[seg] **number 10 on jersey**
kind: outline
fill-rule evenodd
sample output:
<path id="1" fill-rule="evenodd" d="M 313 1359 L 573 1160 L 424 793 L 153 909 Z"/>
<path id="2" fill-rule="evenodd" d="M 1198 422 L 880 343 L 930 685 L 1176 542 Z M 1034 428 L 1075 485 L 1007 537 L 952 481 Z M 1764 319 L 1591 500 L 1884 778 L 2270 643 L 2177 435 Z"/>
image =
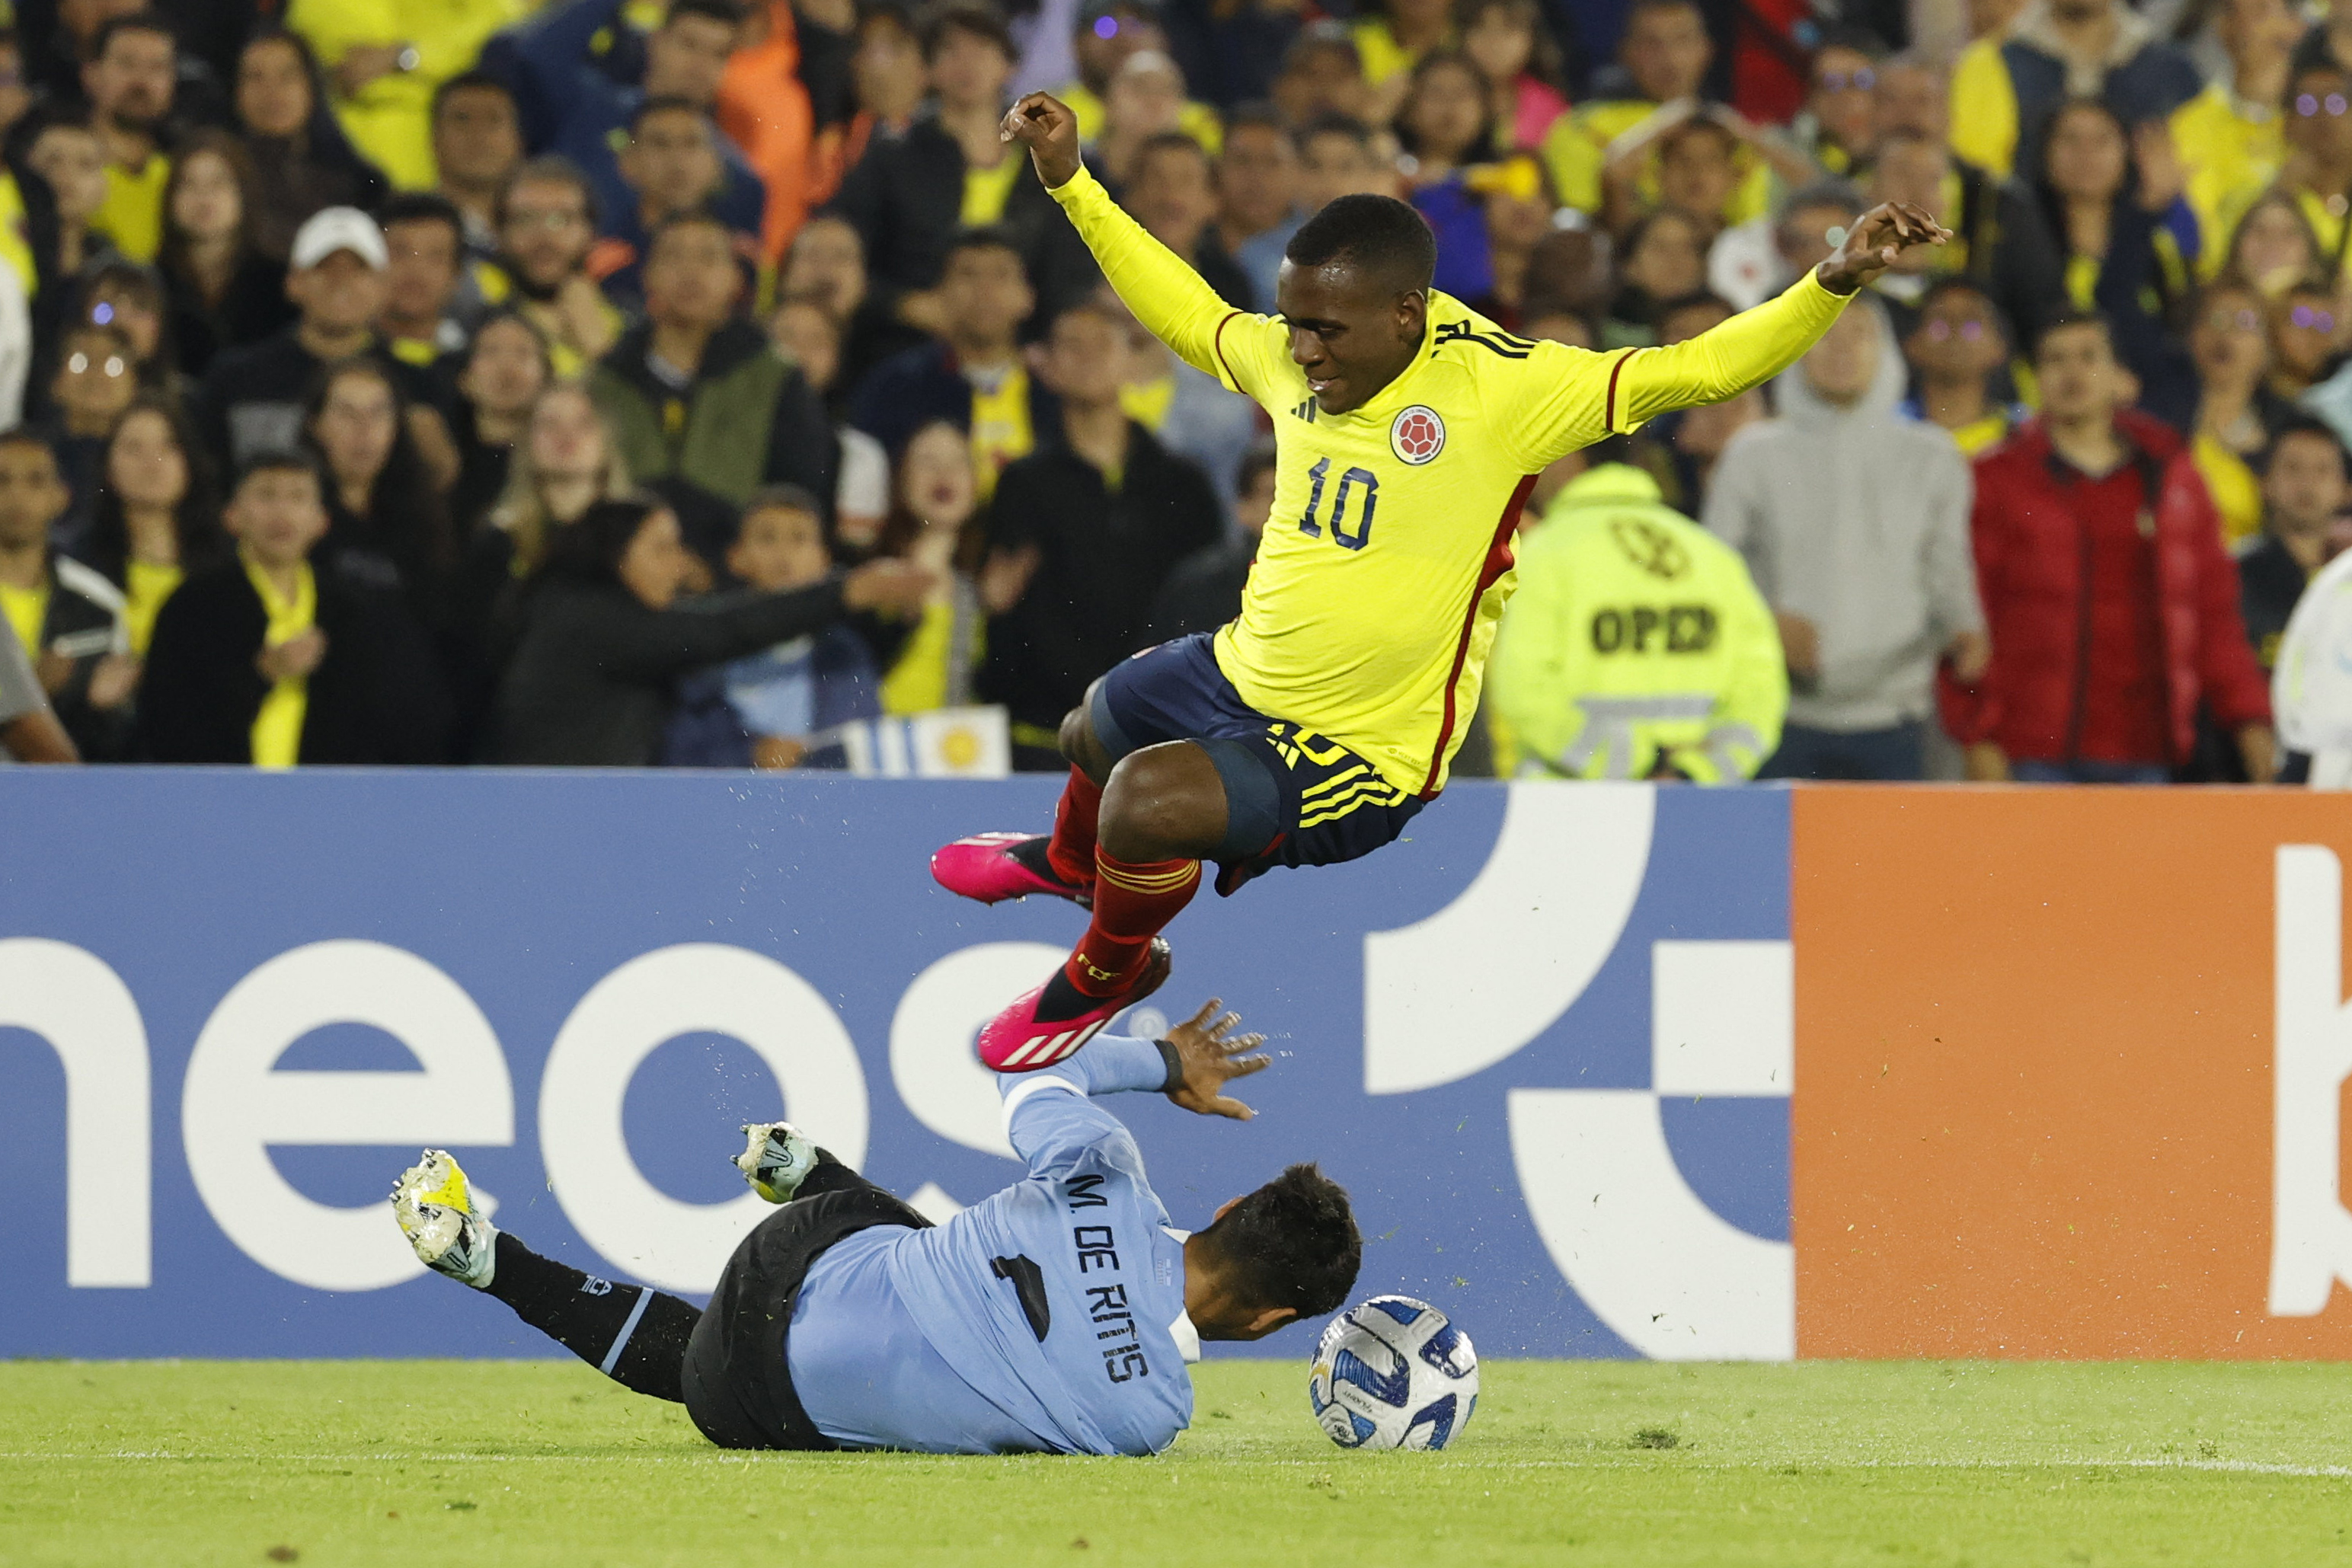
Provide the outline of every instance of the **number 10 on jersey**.
<path id="1" fill-rule="evenodd" d="M 1322 538 L 1327 522 L 1332 540 L 1344 549 L 1360 551 L 1368 544 L 1373 524 L 1379 485 L 1378 476 L 1367 470 L 1352 466 L 1342 473 L 1332 494 L 1328 519 L 1319 517 L 1332 460 L 1324 456 L 1308 472 L 1312 488 L 1306 510 L 1299 521 L 1299 530 L 1311 538 Z M 1350 533 L 1349 511 L 1352 492 L 1361 487 L 1361 505 Z"/>

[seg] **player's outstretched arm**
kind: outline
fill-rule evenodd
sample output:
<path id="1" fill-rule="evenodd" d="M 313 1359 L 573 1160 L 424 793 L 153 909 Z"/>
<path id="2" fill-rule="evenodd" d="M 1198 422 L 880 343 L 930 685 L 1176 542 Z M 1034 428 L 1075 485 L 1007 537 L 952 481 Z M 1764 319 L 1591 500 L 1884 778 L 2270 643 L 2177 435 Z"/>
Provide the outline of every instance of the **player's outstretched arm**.
<path id="1" fill-rule="evenodd" d="M 1173 1058 L 1166 1094 L 1173 1103 L 1197 1113 L 1247 1121 L 1255 1114 L 1249 1106 L 1223 1093 L 1224 1087 L 1234 1080 L 1254 1074 L 1270 1066 L 1270 1058 L 1256 1050 L 1265 1041 L 1262 1034 L 1234 1034 L 1240 1021 L 1236 1013 L 1215 1016 L 1223 1002 L 1212 998 L 1194 1017 L 1171 1030 L 1164 1044 Z"/>
<path id="2" fill-rule="evenodd" d="M 1146 328 L 1194 368 L 1227 380 L 1217 357 L 1216 334 L 1229 319 L 1244 314 L 1224 301 L 1193 270 L 1116 204 L 1082 162 L 1075 114 L 1061 101 L 1042 91 L 1023 97 L 1003 119 L 1000 134 L 1003 141 L 1027 148 L 1041 181 L 1063 207 L 1120 298 Z"/>
<path id="3" fill-rule="evenodd" d="M 1947 244 L 1951 235 L 1923 210 L 1908 204 L 1883 204 L 1853 225 L 1837 252 L 1779 296 L 1678 345 L 1629 353 L 1619 369 L 1612 429 L 1625 431 L 1671 410 L 1726 401 L 1769 380 L 1791 365 L 1813 345 L 1862 287 L 1895 263 L 1902 250 L 1917 244 Z"/>

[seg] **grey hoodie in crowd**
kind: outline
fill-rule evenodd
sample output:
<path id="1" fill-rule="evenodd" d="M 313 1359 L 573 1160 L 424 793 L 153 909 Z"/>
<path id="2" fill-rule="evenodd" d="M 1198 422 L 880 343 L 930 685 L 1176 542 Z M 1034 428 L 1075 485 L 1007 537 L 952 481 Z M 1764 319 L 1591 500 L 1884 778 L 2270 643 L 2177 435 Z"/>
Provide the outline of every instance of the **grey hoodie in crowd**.
<path id="1" fill-rule="evenodd" d="M 1974 490 L 1969 468 L 1946 431 L 1897 413 L 1906 374 L 1891 330 L 1881 314 L 1879 367 L 1872 385 L 1854 404 L 1842 409 L 1826 402 L 1805 382 L 1801 361 L 1773 383 L 1780 416 L 1748 427 L 1730 440 L 1708 484 L 1701 521 L 1741 553 L 1759 589 L 1775 611 L 1803 616 L 1819 632 L 1821 677 L 1790 695 L 1789 724 L 1840 733 L 1881 729 L 1927 716 L 1932 709 L 1936 661 L 1953 636 L 1986 626 L 1975 580 L 1969 521 Z M 1876 309 L 1866 298 L 1852 308 Z"/>

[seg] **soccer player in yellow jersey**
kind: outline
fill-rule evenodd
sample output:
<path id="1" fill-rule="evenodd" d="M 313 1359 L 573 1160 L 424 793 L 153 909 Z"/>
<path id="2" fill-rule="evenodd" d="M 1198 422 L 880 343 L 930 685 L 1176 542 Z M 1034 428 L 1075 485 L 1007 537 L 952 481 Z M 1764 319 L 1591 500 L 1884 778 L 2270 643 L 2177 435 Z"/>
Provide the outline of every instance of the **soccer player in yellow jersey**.
<path id="1" fill-rule="evenodd" d="M 949 845 L 933 857 L 934 876 L 950 890 L 985 902 L 1049 893 L 1091 907 L 1091 926 L 1065 967 L 985 1026 L 979 1051 L 991 1068 L 1032 1071 L 1066 1057 L 1166 976 L 1168 949 L 1158 935 L 1196 892 L 1202 861 L 1217 862 L 1223 894 L 1268 867 L 1346 862 L 1388 843 L 1440 789 L 1478 698 L 1483 670 L 1512 580 L 1511 537 L 1535 476 L 1561 455 L 1671 410 L 1733 398 L 1796 361 L 1860 287 L 1909 245 L 1949 238 L 1923 210 L 1883 205 L 1858 220 L 1837 252 L 1777 298 L 1674 347 L 1599 353 L 1514 337 L 1431 287 L 1435 241 L 1412 207 L 1387 196 L 1342 196 L 1311 217 L 1286 247 L 1275 318 L 1234 310 L 1121 209 L 1081 163 L 1074 118 L 1060 101 L 1033 93 L 1005 116 L 1003 135 L 1029 148 L 1040 175 L 1138 319 L 1186 361 L 1265 406 L 1276 428 L 1277 494 L 1236 622 L 1139 653 L 1100 678 L 1061 727 L 1062 748 L 1074 766 L 1050 837 L 991 832 Z"/>

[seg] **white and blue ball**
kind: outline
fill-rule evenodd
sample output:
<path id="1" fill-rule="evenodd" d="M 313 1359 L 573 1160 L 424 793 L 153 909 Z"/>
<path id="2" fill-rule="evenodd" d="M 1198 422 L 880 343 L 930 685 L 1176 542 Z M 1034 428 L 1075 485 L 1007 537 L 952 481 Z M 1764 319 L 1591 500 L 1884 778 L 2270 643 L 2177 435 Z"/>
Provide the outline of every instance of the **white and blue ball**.
<path id="1" fill-rule="evenodd" d="M 1476 1357 L 1471 1340 L 1435 1307 L 1406 1296 L 1383 1294 L 1359 1303 L 1331 1322 L 1321 1337 L 1310 1369 L 1309 1396 L 1315 1418 L 1334 1442 L 1346 1448 L 1441 1450 L 1462 1431 L 1475 1408 L 1480 1383 Z"/>

